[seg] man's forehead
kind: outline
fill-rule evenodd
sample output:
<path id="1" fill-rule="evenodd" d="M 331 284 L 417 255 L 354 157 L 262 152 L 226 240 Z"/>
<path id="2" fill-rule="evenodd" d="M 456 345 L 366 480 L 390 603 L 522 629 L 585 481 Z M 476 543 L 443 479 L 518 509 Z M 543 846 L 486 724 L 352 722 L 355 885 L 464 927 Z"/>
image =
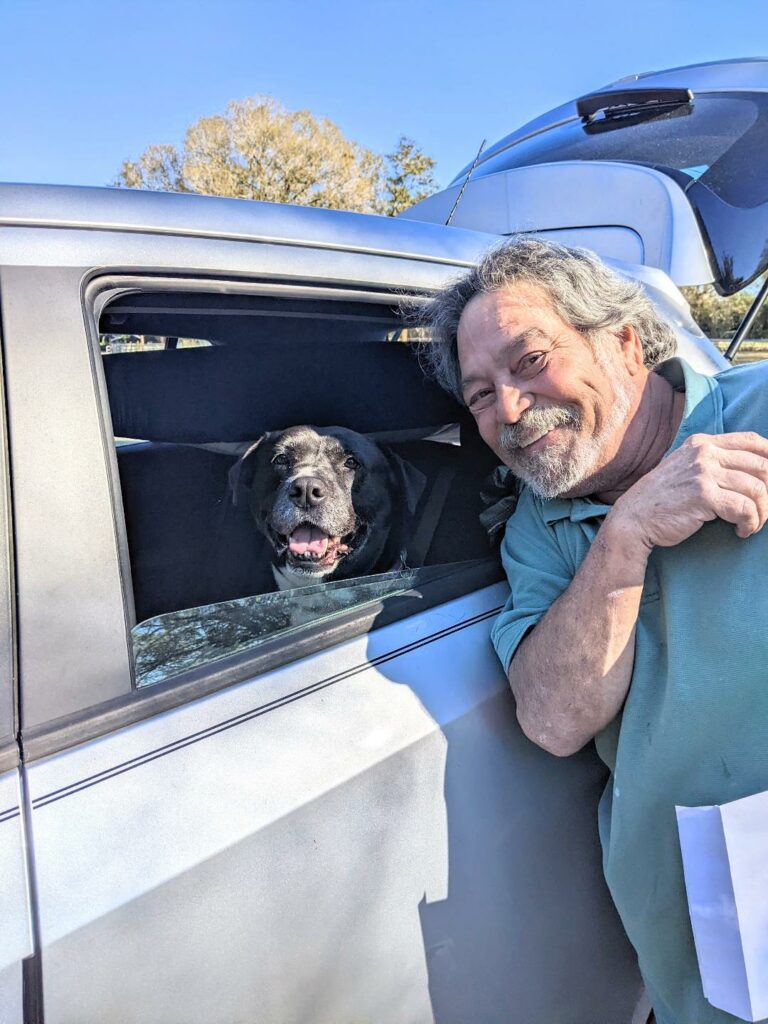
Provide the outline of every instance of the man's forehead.
<path id="1" fill-rule="evenodd" d="M 479 359 L 483 362 L 493 354 L 498 358 L 509 358 L 515 348 L 523 347 L 529 341 L 548 337 L 560 326 L 547 297 L 505 290 L 476 296 L 467 305 L 458 324 L 458 355 L 462 370 Z"/>
<path id="2" fill-rule="evenodd" d="M 550 297 L 543 287 L 529 282 L 517 282 L 492 292 L 476 294 L 467 304 L 459 321 L 459 331 L 463 326 L 478 327 L 483 325 L 501 327 L 521 319 L 558 318 Z"/>

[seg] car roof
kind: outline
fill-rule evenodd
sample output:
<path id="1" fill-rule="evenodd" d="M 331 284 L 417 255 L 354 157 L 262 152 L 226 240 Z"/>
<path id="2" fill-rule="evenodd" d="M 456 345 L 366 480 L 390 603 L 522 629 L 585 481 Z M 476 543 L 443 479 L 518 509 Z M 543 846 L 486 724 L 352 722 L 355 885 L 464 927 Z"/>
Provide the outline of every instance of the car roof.
<path id="1" fill-rule="evenodd" d="M 644 87 L 675 88 L 689 88 L 696 92 L 736 92 L 740 91 L 759 92 L 768 91 L 768 57 L 750 57 L 695 64 L 657 71 L 639 73 L 626 76 L 608 85 L 596 88 L 593 92 L 608 92 L 625 90 L 631 82 L 640 82 Z M 485 149 L 477 162 L 478 167 L 504 150 L 528 137 L 578 117 L 576 105 L 578 99 L 574 98 L 530 121 Z M 469 163 L 458 172 L 451 183 L 456 185 L 466 174 L 473 164 Z"/>
<path id="2" fill-rule="evenodd" d="M 0 225 L 35 226 L 180 235 L 307 246 L 403 257 L 432 262 L 471 266 L 498 236 L 490 234 L 441 225 L 376 215 L 247 200 L 141 190 L 54 185 L 0 184 Z"/>

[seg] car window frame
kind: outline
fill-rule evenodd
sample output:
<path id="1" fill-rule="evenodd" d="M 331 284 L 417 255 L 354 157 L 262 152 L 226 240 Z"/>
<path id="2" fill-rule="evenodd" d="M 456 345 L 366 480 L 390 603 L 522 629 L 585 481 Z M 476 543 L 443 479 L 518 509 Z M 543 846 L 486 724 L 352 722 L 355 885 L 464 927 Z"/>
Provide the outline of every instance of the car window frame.
<path id="1" fill-rule="evenodd" d="M 491 553 L 487 559 L 447 564 L 444 572 L 408 593 L 418 602 L 403 614 L 402 594 L 396 603 L 383 598 L 310 623 L 300 629 L 270 637 L 250 648 L 187 670 L 152 686 L 136 687 L 132 652 L 126 652 L 131 674 L 131 690 L 25 731 L 25 755 L 33 761 L 166 712 L 234 685 L 245 682 L 419 612 L 495 584 L 503 578 L 498 559 Z M 388 289 L 362 289 L 346 287 L 238 280 L 221 275 L 171 276 L 149 273 L 96 273 L 83 281 L 82 296 L 91 361 L 114 507 L 113 512 L 127 621 L 132 622 L 132 593 L 129 555 L 105 374 L 98 342 L 98 323 L 103 310 L 119 296 L 140 291 L 209 291 L 220 295 L 225 287 L 234 293 L 362 301 L 379 304 L 396 301 L 403 295 Z"/>
<path id="2" fill-rule="evenodd" d="M 18 741 L 19 723 L 19 698 L 17 686 L 18 676 L 16 658 L 15 602 L 14 597 L 13 521 L 11 507 L 11 490 L 7 416 L 6 412 L 5 365 L 3 346 L 2 316 L 0 316 L 0 774 L 17 767 L 20 760 Z M 0 312 L 2 309 L 2 293 L 0 289 Z"/>

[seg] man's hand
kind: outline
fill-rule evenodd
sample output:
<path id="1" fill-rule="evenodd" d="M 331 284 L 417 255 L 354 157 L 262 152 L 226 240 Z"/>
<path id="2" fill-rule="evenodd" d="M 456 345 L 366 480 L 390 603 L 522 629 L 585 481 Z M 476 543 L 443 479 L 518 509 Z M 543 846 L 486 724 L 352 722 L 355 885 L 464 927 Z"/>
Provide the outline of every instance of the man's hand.
<path id="1" fill-rule="evenodd" d="M 761 529 L 768 518 L 768 439 L 752 432 L 735 432 L 718 435 L 694 434 L 651 471 L 634 484 L 616 502 L 609 516 L 613 526 L 648 552 L 655 546 L 667 547 L 677 545 L 698 531 L 704 523 L 718 517 L 735 525 L 737 536 L 745 538 Z"/>

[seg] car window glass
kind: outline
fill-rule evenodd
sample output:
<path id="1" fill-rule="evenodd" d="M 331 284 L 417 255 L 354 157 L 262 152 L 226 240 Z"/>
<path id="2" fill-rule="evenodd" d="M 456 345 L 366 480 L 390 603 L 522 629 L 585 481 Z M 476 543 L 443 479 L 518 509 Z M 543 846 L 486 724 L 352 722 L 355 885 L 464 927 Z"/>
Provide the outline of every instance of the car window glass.
<path id="1" fill-rule="evenodd" d="M 170 613 L 152 618 L 136 626 L 132 633 L 134 648 L 137 687 L 154 685 L 180 673 L 240 652 L 253 649 L 268 639 L 280 636 L 287 638 L 312 622 L 328 622 L 352 608 L 362 608 L 386 598 L 413 594 L 415 588 L 435 577 L 437 569 L 411 569 L 305 587 L 291 591 L 279 591 Z M 459 563 L 451 569 L 457 573 L 463 566 Z"/>
<path id="2" fill-rule="evenodd" d="M 435 570 L 496 560 L 479 519 L 481 484 L 495 462 L 489 451 L 466 451 L 457 422 L 461 412 L 455 401 L 425 379 L 409 343 L 425 339 L 404 326 L 394 304 L 259 296 L 156 292 L 124 295 L 106 308 L 100 322 L 101 349 L 111 415 L 125 539 L 126 578 L 131 581 L 135 685 L 146 687 L 282 637 L 289 658 L 295 632 L 380 601 L 398 601 L 406 615 L 424 605 L 409 593 Z M 290 529 L 273 517 L 257 519 L 252 463 L 239 461 L 264 436 L 264 453 L 283 429 L 306 424 L 355 430 L 356 446 L 376 448 L 373 456 L 341 447 L 324 467 L 295 474 L 288 464 L 295 453 L 271 448 L 261 476 L 272 490 L 256 496 L 271 509 L 278 495 L 293 517 Z M 309 513 L 311 493 L 291 494 L 307 480 L 317 480 L 342 503 L 345 527 L 320 529 Z M 365 499 L 389 510 L 381 523 L 363 507 L 363 483 L 379 474 L 377 486 Z M 305 563 L 333 561 L 338 547 L 342 561 L 325 578 Z M 310 586 L 296 586 L 295 576 L 281 577 L 290 557 L 294 572 L 310 571 Z M 373 560 L 351 561 L 369 541 Z M 360 565 L 345 578 L 345 564 Z"/>
<path id="3" fill-rule="evenodd" d="M 768 201 L 768 183 L 759 154 L 765 152 L 768 144 L 768 95 L 754 94 L 703 94 L 695 96 L 691 112 L 672 111 L 613 130 L 597 132 L 587 130 L 578 119 L 524 139 L 482 162 L 473 173 L 474 178 L 518 167 L 572 160 L 617 160 L 643 163 L 682 174 L 685 179 L 698 180 L 730 205 L 752 208 Z"/>
<path id="4" fill-rule="evenodd" d="M 148 334 L 100 334 L 99 343 L 102 354 L 107 355 L 118 352 L 135 352 L 139 353 L 153 351 L 191 348 L 210 347 L 213 343 L 206 339 L 154 335 Z"/>

